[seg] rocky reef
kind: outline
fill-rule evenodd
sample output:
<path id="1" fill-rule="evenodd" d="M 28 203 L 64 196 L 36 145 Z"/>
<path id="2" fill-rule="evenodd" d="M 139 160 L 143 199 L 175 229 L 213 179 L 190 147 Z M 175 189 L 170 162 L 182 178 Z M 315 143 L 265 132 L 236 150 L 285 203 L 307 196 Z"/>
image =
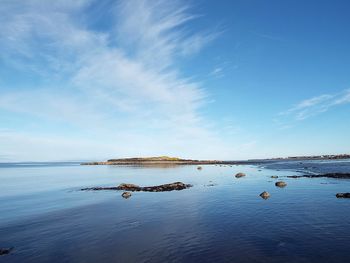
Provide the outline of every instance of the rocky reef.
<path id="1" fill-rule="evenodd" d="M 9 248 L 0 248 L 0 256 L 3 255 L 5 255 L 11 253 L 11 252 L 13 249 L 13 247 Z"/>
<path id="2" fill-rule="evenodd" d="M 290 176 L 286 176 L 289 178 L 328 178 L 345 179 L 350 179 L 350 173 L 328 173 L 324 174 L 315 174 L 299 175 L 301 176 L 296 175 Z"/>
<path id="3" fill-rule="evenodd" d="M 350 198 L 350 193 L 337 193 L 336 196 L 338 198 Z"/>
<path id="4" fill-rule="evenodd" d="M 85 191 L 90 191 L 109 190 L 119 190 L 135 192 L 133 191 L 155 192 L 163 192 L 168 191 L 181 190 L 186 189 L 192 187 L 192 185 L 183 183 L 181 182 L 175 182 L 173 183 L 165 184 L 154 186 L 149 186 L 143 187 L 133 184 L 120 184 L 119 186 L 113 187 L 100 187 L 84 188 L 80 190 Z"/>

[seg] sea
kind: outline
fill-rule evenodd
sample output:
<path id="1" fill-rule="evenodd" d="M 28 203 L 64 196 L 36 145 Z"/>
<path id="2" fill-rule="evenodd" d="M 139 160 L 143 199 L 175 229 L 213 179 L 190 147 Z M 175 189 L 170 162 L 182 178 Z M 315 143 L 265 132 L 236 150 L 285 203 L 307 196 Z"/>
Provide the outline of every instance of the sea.
<path id="1" fill-rule="evenodd" d="M 0 163 L 0 248 L 13 248 L 9 254 L 0 256 L 0 262 L 183 262 L 298 262 L 350 262 L 350 199 L 335 198 L 338 192 L 350 192 L 350 179 L 312 178 L 290 178 L 286 176 L 337 172 L 350 173 L 350 160 L 277 160 L 264 162 L 260 164 L 232 165 L 203 165 L 200 171 L 196 165 L 166 166 L 83 166 L 76 162 L 26 163 Z M 124 199 L 119 191 L 81 191 L 82 188 L 100 186 L 116 186 L 122 183 L 131 183 L 143 186 L 159 185 L 178 181 L 194 185 L 189 189 L 167 192 L 134 192 L 130 198 Z M 265 200 L 258 195 L 264 191 L 270 192 L 270 198 Z M 287 187 L 281 188 L 274 186 L 277 181 L 287 182 Z M 234 177 L 239 171 L 247 175 L 241 178 Z"/>

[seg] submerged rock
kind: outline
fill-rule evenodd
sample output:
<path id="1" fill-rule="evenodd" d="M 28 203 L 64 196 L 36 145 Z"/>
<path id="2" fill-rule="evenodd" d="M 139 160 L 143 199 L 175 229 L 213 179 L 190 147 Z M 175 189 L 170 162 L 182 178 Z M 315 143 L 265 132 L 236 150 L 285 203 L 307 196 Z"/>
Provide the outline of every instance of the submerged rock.
<path id="1" fill-rule="evenodd" d="M 122 195 L 122 197 L 126 199 L 130 198 L 132 194 L 129 192 L 123 192 Z"/>
<path id="2" fill-rule="evenodd" d="M 9 248 L 0 248 L 0 255 L 5 255 L 10 253 L 13 249 L 13 247 Z"/>
<path id="3" fill-rule="evenodd" d="M 279 177 L 277 176 L 271 176 L 271 178 L 277 179 Z"/>
<path id="4" fill-rule="evenodd" d="M 177 190 L 181 190 L 186 189 L 190 187 L 192 187 L 193 186 L 189 184 L 185 184 L 181 182 L 176 182 L 172 183 L 155 186 L 140 187 L 140 186 L 133 184 L 120 184 L 119 186 L 115 187 L 96 187 L 80 189 L 84 191 L 89 190 L 117 190 L 132 191 L 130 192 L 137 191 L 156 192 L 160 192 Z"/>
<path id="5" fill-rule="evenodd" d="M 276 181 L 275 186 L 283 188 L 282 187 L 288 186 L 287 185 L 285 182 L 281 181 L 278 182 L 277 183 Z"/>
<path id="6" fill-rule="evenodd" d="M 242 172 L 238 173 L 234 176 L 237 178 L 240 178 L 246 176 L 246 174 L 244 173 L 240 173 Z"/>
<path id="7" fill-rule="evenodd" d="M 271 196 L 270 195 L 268 192 L 265 191 L 261 193 L 260 196 L 261 197 L 266 200 L 267 199 Z"/>
<path id="8" fill-rule="evenodd" d="M 338 198 L 350 198 L 350 193 L 337 193 L 336 196 Z"/>

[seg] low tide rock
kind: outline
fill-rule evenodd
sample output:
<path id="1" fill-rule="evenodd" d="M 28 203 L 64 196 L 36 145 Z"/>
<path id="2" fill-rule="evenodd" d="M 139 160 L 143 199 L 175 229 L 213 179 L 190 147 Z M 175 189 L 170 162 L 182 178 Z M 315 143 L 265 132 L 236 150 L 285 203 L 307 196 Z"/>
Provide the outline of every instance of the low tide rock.
<path id="1" fill-rule="evenodd" d="M 336 196 L 338 198 L 350 198 L 350 193 L 337 193 Z"/>
<path id="2" fill-rule="evenodd" d="M 122 195 L 122 197 L 126 199 L 130 198 L 132 194 L 129 192 L 123 192 Z"/>
<path id="3" fill-rule="evenodd" d="M 121 184 L 117 187 L 116 187 L 117 189 L 115 190 L 121 190 L 136 191 L 141 191 L 141 187 L 137 185 L 133 184 L 123 184 L 125 183 Z"/>
<path id="4" fill-rule="evenodd" d="M 350 173 L 327 173 L 325 174 L 311 174 L 296 176 L 298 175 L 288 176 L 286 177 L 290 178 L 327 178 L 344 179 L 350 179 Z"/>
<path id="5" fill-rule="evenodd" d="M 246 176 L 246 174 L 244 173 L 238 173 L 234 176 L 237 178 L 240 178 Z"/>
<path id="6" fill-rule="evenodd" d="M 276 181 L 275 186 L 283 188 L 282 187 L 288 186 L 287 185 L 285 182 L 281 181 L 278 182 L 277 183 Z"/>
<path id="7" fill-rule="evenodd" d="M 266 200 L 267 199 L 271 196 L 270 195 L 268 192 L 265 191 L 261 193 L 260 196 L 261 197 Z"/>
<path id="8" fill-rule="evenodd" d="M 10 253 L 13 249 L 14 248 L 0 248 L 0 255 L 5 255 Z"/>
<path id="9" fill-rule="evenodd" d="M 175 182 L 173 183 L 160 185 L 156 186 L 144 187 L 141 188 L 141 191 L 157 192 L 170 191 L 177 190 L 181 190 L 186 189 L 192 186 L 193 185 L 187 184 L 185 184 L 181 182 Z"/>
<path id="10" fill-rule="evenodd" d="M 181 182 L 173 182 L 175 183 L 163 184 L 164 185 L 151 186 L 141 187 L 137 185 L 133 184 L 120 184 L 119 186 L 115 187 L 100 187 L 84 188 L 80 190 L 85 191 L 111 190 L 117 190 L 130 191 L 132 192 L 137 191 L 156 192 L 160 192 L 177 190 L 181 190 L 186 189 L 191 187 L 193 186 L 189 184 L 185 184 Z"/>

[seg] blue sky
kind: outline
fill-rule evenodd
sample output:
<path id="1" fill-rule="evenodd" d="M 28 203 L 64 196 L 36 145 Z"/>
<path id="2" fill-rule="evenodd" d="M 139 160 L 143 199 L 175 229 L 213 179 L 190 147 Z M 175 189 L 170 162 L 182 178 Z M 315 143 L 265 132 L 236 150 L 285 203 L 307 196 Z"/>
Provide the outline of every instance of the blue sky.
<path id="1" fill-rule="evenodd" d="M 172 155 L 186 158 L 217 159 L 241 159 L 301 155 L 350 153 L 350 31 L 349 0 L 296 0 L 170 1 L 160 0 L 96 1 L 92 0 L 60 1 L 30 0 L 26 1 L 4 0 L 0 4 L 0 161 L 79 160 L 102 160 L 113 157 Z"/>

